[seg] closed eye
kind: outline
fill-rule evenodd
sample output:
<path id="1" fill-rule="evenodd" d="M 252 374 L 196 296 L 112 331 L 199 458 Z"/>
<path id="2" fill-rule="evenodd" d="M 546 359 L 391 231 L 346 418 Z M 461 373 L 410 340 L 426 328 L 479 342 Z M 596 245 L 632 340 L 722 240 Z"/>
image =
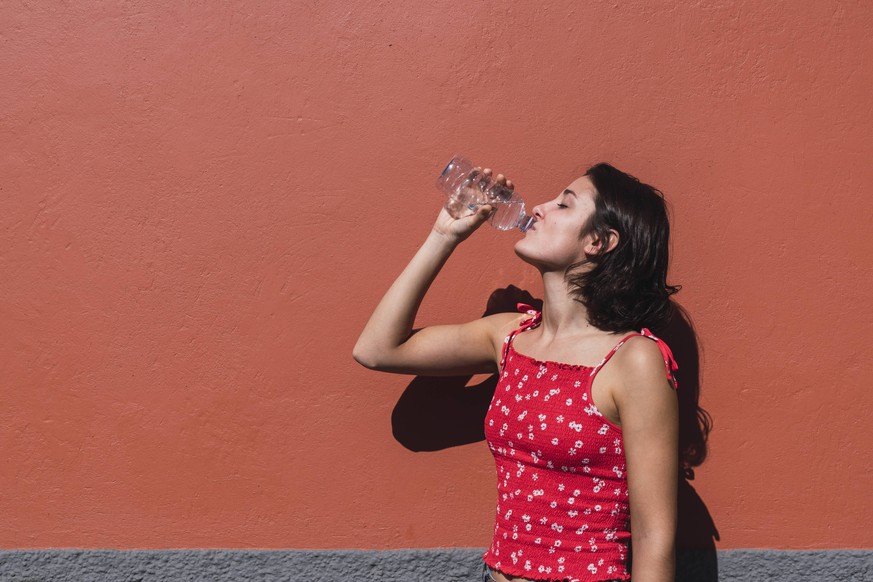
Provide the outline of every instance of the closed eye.
<path id="1" fill-rule="evenodd" d="M 560 208 L 568 208 L 568 206 L 564 204 L 560 203 L 559 203 L 556 205 Z"/>

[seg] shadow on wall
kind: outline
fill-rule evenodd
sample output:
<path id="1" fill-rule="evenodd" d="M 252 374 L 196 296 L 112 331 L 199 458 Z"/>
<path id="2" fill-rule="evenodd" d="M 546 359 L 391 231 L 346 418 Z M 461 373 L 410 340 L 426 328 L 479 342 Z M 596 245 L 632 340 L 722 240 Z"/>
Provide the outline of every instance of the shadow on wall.
<path id="1" fill-rule="evenodd" d="M 703 463 L 707 454 L 707 439 L 712 423 L 711 417 L 699 405 L 700 383 L 700 362 L 697 336 L 690 317 L 684 308 L 674 303 L 674 315 L 668 324 L 652 331 L 669 345 L 679 366 L 677 374 L 680 424 L 680 456 L 683 472 L 678 495 L 677 565 L 676 580 L 718 581 L 715 543 L 719 536 L 713 520 L 705 504 L 690 483 L 694 478 L 694 468 Z M 476 384 L 468 386 L 472 376 L 448 377 L 416 376 L 407 387 L 393 409 L 392 424 L 395 439 L 406 448 L 416 452 L 435 451 L 484 440 L 484 420 L 498 380 L 498 375 L 493 375 Z M 525 303 L 541 310 L 542 302 L 526 291 L 510 286 L 492 292 L 483 316 L 501 312 L 515 312 L 517 303 Z"/>

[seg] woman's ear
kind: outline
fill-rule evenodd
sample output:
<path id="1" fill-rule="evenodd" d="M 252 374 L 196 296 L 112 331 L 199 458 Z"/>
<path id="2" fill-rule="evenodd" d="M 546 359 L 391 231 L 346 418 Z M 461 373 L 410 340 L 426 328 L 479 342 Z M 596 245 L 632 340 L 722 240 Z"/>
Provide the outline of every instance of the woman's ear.
<path id="1" fill-rule="evenodd" d="M 586 246 L 585 251 L 587 255 L 594 256 L 608 253 L 615 249 L 619 241 L 619 233 L 613 229 L 608 230 L 608 238 L 605 245 L 603 239 L 595 234 L 593 236 Z"/>
<path id="2" fill-rule="evenodd" d="M 616 248 L 619 242 L 619 233 L 614 229 L 609 229 L 608 242 L 606 248 L 603 252 L 606 253 L 610 252 Z"/>

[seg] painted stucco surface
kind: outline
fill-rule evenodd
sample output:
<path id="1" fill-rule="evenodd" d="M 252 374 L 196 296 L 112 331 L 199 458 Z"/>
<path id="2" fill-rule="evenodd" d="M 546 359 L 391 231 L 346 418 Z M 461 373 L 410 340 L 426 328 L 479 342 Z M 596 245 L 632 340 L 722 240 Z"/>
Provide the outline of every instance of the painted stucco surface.
<path id="1" fill-rule="evenodd" d="M 673 282 L 684 286 L 677 298 L 694 319 L 702 349 L 701 402 L 715 420 L 708 459 L 692 483 L 719 530 L 719 548 L 873 548 L 870 378 L 873 374 L 873 238 L 870 234 L 873 133 L 873 12 L 867 2 L 714 1 L 409 3 L 385 0 L 360 4 L 329 2 L 134 3 L 0 4 L 0 446 L 0 548 L 325 548 L 480 547 L 488 544 L 494 500 L 494 469 L 483 442 L 415 453 L 394 438 L 391 414 L 411 379 L 368 372 L 351 361 L 351 348 L 370 311 L 423 239 L 441 203 L 432 181 L 455 151 L 508 174 L 533 203 L 551 198 L 595 161 L 606 160 L 663 189 L 673 209 Z M 420 325 L 479 317 L 491 291 L 511 283 L 538 294 L 538 277 L 512 254 L 513 235 L 483 228 L 453 256 L 421 310 Z M 447 414 L 439 422 L 450 430 L 460 418 Z"/>

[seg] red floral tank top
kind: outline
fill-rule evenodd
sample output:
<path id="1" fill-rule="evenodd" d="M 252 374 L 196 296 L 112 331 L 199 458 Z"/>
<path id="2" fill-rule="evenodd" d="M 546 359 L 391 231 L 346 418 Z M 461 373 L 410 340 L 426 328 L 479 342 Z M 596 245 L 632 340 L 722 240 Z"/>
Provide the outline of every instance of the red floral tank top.
<path id="1" fill-rule="evenodd" d="M 537 580 L 572 580 L 585 581 L 631 579 L 627 569 L 627 550 L 630 539 L 628 489 L 621 429 L 605 418 L 591 400 L 591 386 L 596 373 L 630 337 L 641 335 L 656 341 L 665 359 L 668 380 L 676 387 L 674 375 L 677 366 L 667 345 L 646 329 L 623 338 L 596 367 L 539 361 L 514 351 L 511 341 L 517 333 L 539 326 L 542 314 L 521 303 L 518 308 L 531 315 L 505 339 L 499 382 L 485 419 L 485 436 L 496 462 L 498 497 L 493 540 L 483 557 L 488 566 L 511 576 Z"/>

